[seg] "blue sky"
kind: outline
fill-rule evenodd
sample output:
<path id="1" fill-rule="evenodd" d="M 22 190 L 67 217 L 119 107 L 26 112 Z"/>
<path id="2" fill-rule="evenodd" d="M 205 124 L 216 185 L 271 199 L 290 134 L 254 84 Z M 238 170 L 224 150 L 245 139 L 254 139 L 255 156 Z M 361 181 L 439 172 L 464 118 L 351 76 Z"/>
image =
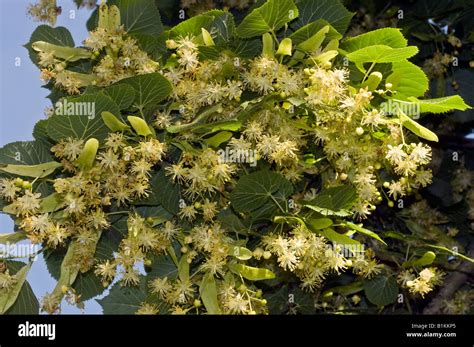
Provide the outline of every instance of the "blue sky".
<path id="1" fill-rule="evenodd" d="M 36 66 L 31 63 L 27 50 L 22 46 L 28 42 L 32 32 L 40 23 L 34 21 L 26 15 L 26 9 L 29 3 L 35 0 L 0 0 L 0 53 L 0 143 L 0 147 L 11 142 L 32 140 L 32 131 L 36 122 L 45 117 L 43 112 L 45 108 L 51 106 L 50 101 L 46 97 L 49 91 L 41 87 L 42 83 L 39 71 Z M 57 0 L 58 6 L 62 6 L 62 14 L 58 19 L 56 26 L 63 26 L 69 29 L 77 46 L 88 36 L 85 24 L 90 14 L 90 10 L 84 9 L 78 10 L 72 0 Z M 28 280 L 38 298 L 42 298 L 45 293 L 53 290 L 55 282 L 48 273 L 43 258 L 38 258 L 29 273 Z M 13 227 L 12 220 L 7 216 L 0 214 L 0 233 L 12 232 Z M 93 300 L 89 300 L 86 304 L 85 313 L 101 313 L 101 307 Z M 81 311 L 63 302 L 62 313 L 81 313 Z M 70 18 L 70 11 L 75 11 L 75 18 Z M 20 61 L 19 67 L 14 65 L 16 61 Z"/>

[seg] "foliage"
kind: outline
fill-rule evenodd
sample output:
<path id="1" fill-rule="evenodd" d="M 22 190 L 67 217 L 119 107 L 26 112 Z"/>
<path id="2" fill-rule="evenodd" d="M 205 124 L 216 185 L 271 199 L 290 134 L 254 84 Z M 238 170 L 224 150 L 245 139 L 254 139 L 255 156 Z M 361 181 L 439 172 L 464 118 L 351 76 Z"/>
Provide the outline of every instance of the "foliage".
<path id="1" fill-rule="evenodd" d="M 386 202 L 390 204 L 431 184 L 431 147 L 420 139 L 436 142 L 438 136 L 413 119 L 421 112 L 464 110 L 470 108 L 460 97 L 423 99 L 428 80 L 422 70 L 408 60 L 418 52 L 395 27 L 346 39 L 342 38 L 353 14 L 336 1 L 272 0 L 257 3 L 240 22 L 229 11 L 213 10 L 197 15 L 170 28 L 164 28 L 153 0 L 117 0 L 100 6 L 90 19 L 91 31 L 83 47 L 75 47 L 67 28 L 38 27 L 27 46 L 51 92 L 51 116 L 38 124 L 34 142 L 10 144 L 0 150 L 2 177 L 0 183 L 3 212 L 11 215 L 30 241 L 44 246 L 49 269 L 59 281 L 55 289 L 42 300 L 43 311 L 57 312 L 64 297 L 76 305 L 103 292 L 103 287 L 112 286 L 109 294 L 99 301 L 106 313 L 216 313 L 255 314 L 293 312 L 372 312 L 404 305 L 410 310 L 408 300 L 396 303 L 399 291 L 421 300 L 443 282 L 444 272 L 441 267 L 454 252 L 450 242 L 432 243 L 414 223 L 412 236 L 388 231 L 384 227 L 366 228 L 361 224 Z M 24 281 L 23 271 L 11 276 L 7 265 L 2 275 L 0 298 L 10 305 Z M 400 252 L 402 242 L 418 245 Z M 289 294 L 293 294 L 295 306 L 289 306 Z M 21 149 L 19 158 L 12 145 Z M 425 255 L 428 248 L 435 256 Z M 138 269 L 143 264 L 146 274 Z"/>

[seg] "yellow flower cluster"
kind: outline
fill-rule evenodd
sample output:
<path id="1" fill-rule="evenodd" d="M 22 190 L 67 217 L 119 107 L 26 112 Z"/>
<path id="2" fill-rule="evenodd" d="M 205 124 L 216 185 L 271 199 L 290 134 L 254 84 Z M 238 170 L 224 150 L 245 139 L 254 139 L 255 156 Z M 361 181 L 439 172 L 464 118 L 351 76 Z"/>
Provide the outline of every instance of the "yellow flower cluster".
<path id="1" fill-rule="evenodd" d="M 147 53 L 140 49 L 136 40 L 128 35 L 124 30 L 122 25 L 114 30 L 100 27 L 89 33 L 89 37 L 84 40 L 84 46 L 92 52 L 92 57 L 97 60 L 90 74 L 85 74 L 67 70 L 68 65 L 72 64 L 66 60 L 56 57 L 54 51 L 40 51 L 38 54 L 38 62 L 41 69 L 41 77 L 46 82 L 53 80 L 56 87 L 64 89 L 70 94 L 79 94 L 80 88 L 93 85 L 102 86 L 106 86 L 125 78 L 155 72 L 158 68 L 159 64 L 150 58 Z"/>
<path id="2" fill-rule="evenodd" d="M 293 272 L 301 281 L 301 285 L 302 289 L 313 292 L 321 285 L 326 276 L 332 273 L 338 273 L 352 267 L 354 273 L 362 276 L 366 278 L 370 278 L 382 271 L 383 265 L 377 263 L 371 250 L 365 250 L 361 247 L 344 249 L 346 246 L 334 244 L 332 247 L 323 236 L 318 236 L 301 225 L 291 230 L 290 235 L 278 234 L 270 234 L 263 237 L 262 240 L 263 247 L 277 258 L 278 265 L 285 270 Z M 264 257 L 263 252 L 255 252 L 257 258 Z"/>
<path id="3" fill-rule="evenodd" d="M 441 284 L 444 276 L 445 276 L 444 272 L 433 267 L 428 267 L 419 272 L 418 276 L 414 275 L 411 269 L 409 270 L 404 270 L 399 273 L 398 278 L 399 283 L 404 287 L 408 289 L 411 294 L 416 295 L 420 295 L 423 299 L 423 297 L 434 289 L 434 287 Z"/>

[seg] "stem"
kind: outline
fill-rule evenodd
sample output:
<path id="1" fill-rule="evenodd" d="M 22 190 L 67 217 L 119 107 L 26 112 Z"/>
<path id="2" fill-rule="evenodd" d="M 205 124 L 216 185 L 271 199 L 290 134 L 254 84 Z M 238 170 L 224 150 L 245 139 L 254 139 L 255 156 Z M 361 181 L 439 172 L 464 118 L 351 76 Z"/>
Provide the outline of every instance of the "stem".
<path id="1" fill-rule="evenodd" d="M 270 195 L 271 198 L 281 211 L 281 212 L 285 214 L 288 212 L 284 210 L 283 209 L 276 199 L 272 196 L 274 195 Z"/>
<path id="2" fill-rule="evenodd" d="M 364 76 L 363 81 L 362 79 L 362 83 L 365 82 L 365 81 L 372 70 L 375 66 L 376 63 L 374 61 L 369 68 Z"/>
<path id="3" fill-rule="evenodd" d="M 109 216 L 114 215 L 125 214 L 129 214 L 129 211 L 115 211 L 117 212 L 112 212 L 106 214 Z"/>

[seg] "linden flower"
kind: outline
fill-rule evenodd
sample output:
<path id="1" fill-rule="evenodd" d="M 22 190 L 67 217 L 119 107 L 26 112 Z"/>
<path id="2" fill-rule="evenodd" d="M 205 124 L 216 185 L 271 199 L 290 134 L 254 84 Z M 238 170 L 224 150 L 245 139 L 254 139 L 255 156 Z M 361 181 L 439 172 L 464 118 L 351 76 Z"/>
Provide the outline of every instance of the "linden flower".
<path id="1" fill-rule="evenodd" d="M 11 179 L 1 178 L 0 181 L 0 196 L 8 201 L 11 201 L 15 199 L 16 195 L 20 190 L 20 188 L 15 184 L 15 180 Z"/>
<path id="2" fill-rule="evenodd" d="M 152 281 L 149 284 L 149 289 L 150 287 L 152 293 L 157 294 L 163 299 L 172 289 L 172 285 L 168 282 L 168 277 L 163 277 L 165 278 L 156 278 Z"/>
<path id="3" fill-rule="evenodd" d="M 89 37 L 84 40 L 83 42 L 85 47 L 92 49 L 95 52 L 99 51 L 104 48 L 107 44 L 107 36 L 106 29 L 102 28 L 97 28 L 96 30 L 89 32 Z"/>
<path id="4" fill-rule="evenodd" d="M 96 270 L 95 268 L 94 273 L 98 276 L 102 277 L 102 282 L 105 284 L 112 282 L 116 275 L 116 265 L 115 263 L 111 263 L 109 259 L 104 262 L 96 265 Z"/>
<path id="5" fill-rule="evenodd" d="M 113 169 L 119 165 L 119 159 L 118 155 L 114 153 L 115 152 L 111 149 L 110 149 L 105 152 L 103 152 L 97 157 L 100 162 L 101 166 L 106 169 Z"/>
<path id="6" fill-rule="evenodd" d="M 107 137 L 105 143 L 105 145 L 109 148 L 110 148 L 115 152 L 120 148 L 125 146 L 124 137 L 124 135 L 120 133 L 110 133 Z"/>
<path id="7" fill-rule="evenodd" d="M 55 248 L 60 245 L 64 243 L 64 242 L 70 235 L 70 233 L 68 229 L 56 223 L 50 223 L 46 231 L 47 242 L 50 247 Z"/>
<path id="8" fill-rule="evenodd" d="M 165 168 L 165 171 L 167 175 L 171 176 L 171 177 L 173 181 L 177 181 L 183 183 L 188 174 L 188 169 L 184 167 L 182 163 L 177 163 L 179 164 L 174 164 Z"/>
<path id="9" fill-rule="evenodd" d="M 194 294 L 194 290 L 192 282 L 188 281 L 182 281 L 178 279 L 173 287 L 173 289 L 177 295 L 177 302 L 182 304 L 187 302 L 189 298 L 192 298 Z"/>
<path id="10" fill-rule="evenodd" d="M 172 125 L 172 117 L 168 114 L 167 114 L 160 113 L 156 115 L 156 120 L 155 118 L 154 126 L 158 129 L 165 129 Z"/>
<path id="11" fill-rule="evenodd" d="M 150 170 L 151 171 L 153 165 L 142 158 L 141 160 L 133 162 L 131 170 L 132 173 L 147 176 L 151 176 Z"/>
<path id="12" fill-rule="evenodd" d="M 135 313 L 137 315 L 155 315 L 159 313 L 159 310 L 156 304 L 146 303 L 142 303 L 139 308 Z"/>
<path id="13" fill-rule="evenodd" d="M 239 100 L 241 96 L 242 92 L 242 82 L 238 81 L 235 81 L 227 80 L 227 85 L 225 88 L 225 95 L 229 100 L 236 99 L 234 100 Z"/>
<path id="14" fill-rule="evenodd" d="M 433 290 L 433 289 L 430 285 L 430 284 L 425 281 L 418 279 L 416 279 L 412 281 L 408 281 L 406 284 L 409 289 L 410 293 L 415 294 L 420 294 L 420 295 L 423 299 L 425 295 Z"/>
<path id="15" fill-rule="evenodd" d="M 405 160 L 400 162 L 399 162 L 395 168 L 395 171 L 399 174 L 406 176 L 410 176 L 414 174 L 416 170 L 417 166 L 418 165 L 414 162 L 409 160 Z"/>
<path id="16" fill-rule="evenodd" d="M 430 184 L 431 184 L 432 180 L 432 174 L 430 170 L 425 170 L 421 169 L 423 170 L 417 170 L 415 173 L 415 182 L 423 187 L 425 187 Z"/>
<path id="17" fill-rule="evenodd" d="M 260 141 L 257 145 L 257 150 L 265 156 L 269 156 L 276 150 L 277 150 L 280 145 L 280 137 L 276 135 L 267 136 L 269 135 L 263 135 Z"/>
<path id="18" fill-rule="evenodd" d="M 411 153 L 410 154 L 410 159 L 416 162 L 420 165 L 423 165 L 429 163 L 431 159 L 431 148 L 428 146 L 422 143 L 418 143 L 413 149 Z"/>
<path id="19" fill-rule="evenodd" d="M 248 307 L 249 303 L 248 300 L 244 299 L 242 295 L 239 292 L 238 294 L 231 296 L 226 300 L 225 304 L 228 309 L 230 313 L 237 314 L 242 314 L 247 312 L 249 308 Z"/>
<path id="20" fill-rule="evenodd" d="M 134 286 L 139 284 L 140 280 L 140 274 L 138 270 L 134 269 L 127 269 L 129 270 L 122 271 L 122 275 L 121 282 L 124 286 Z"/>
<path id="21" fill-rule="evenodd" d="M 388 159 L 394 164 L 400 164 L 407 156 L 403 149 L 403 144 L 401 144 L 397 146 L 387 145 L 389 149 L 386 155 L 386 159 Z"/>
<path id="22" fill-rule="evenodd" d="M 48 213 L 39 215 L 35 216 L 32 216 L 29 221 L 29 225 L 31 229 L 40 233 L 45 233 L 48 228 L 51 222 L 50 222 Z"/>
<path id="23" fill-rule="evenodd" d="M 209 272 L 213 274 L 213 275 L 217 275 L 218 274 L 223 276 L 225 272 L 224 267 L 226 265 L 226 261 L 225 258 L 223 258 L 216 256 L 212 256 L 209 258 L 207 258 L 205 262 L 201 265 L 200 269 L 204 272 Z"/>
<path id="24" fill-rule="evenodd" d="M 254 142 L 258 140 L 262 135 L 263 129 L 263 125 L 259 122 L 256 121 L 252 121 L 247 124 L 245 129 L 243 132 L 244 136 L 250 141 Z"/>
<path id="25" fill-rule="evenodd" d="M 299 260 L 295 253 L 290 251 L 289 251 L 282 253 L 278 258 L 279 265 L 284 269 L 291 271 L 295 270 L 296 267 L 299 261 Z"/>
<path id="26" fill-rule="evenodd" d="M 430 268 L 426 268 L 419 273 L 419 277 L 424 281 L 429 282 L 435 275 L 435 273 Z"/>
<path id="27" fill-rule="evenodd" d="M 39 198 L 41 197 L 41 193 L 34 193 L 30 190 L 27 190 L 23 196 L 18 198 L 15 202 L 15 206 L 17 209 L 17 215 L 21 215 L 24 216 L 34 214 L 40 207 L 41 200 Z"/>
<path id="28" fill-rule="evenodd" d="M 9 272 L 8 268 L 5 272 L 0 272 L 0 289 L 4 289 L 8 290 L 12 288 L 13 286 L 17 281 L 15 277 L 10 275 Z"/>
<path id="29" fill-rule="evenodd" d="M 366 113 L 365 113 L 363 117 L 362 118 L 361 125 L 366 126 L 368 125 L 372 127 L 372 131 L 373 130 L 377 129 L 380 125 L 384 123 L 383 114 L 381 113 L 377 110 L 372 110 Z"/>
<path id="30" fill-rule="evenodd" d="M 196 218 L 197 212 L 194 206 L 195 205 L 188 205 L 181 208 L 178 214 L 181 218 L 187 219 L 191 221 L 192 220 Z"/>
<path id="31" fill-rule="evenodd" d="M 406 285 L 407 287 L 407 282 L 412 282 L 415 278 L 415 277 L 411 271 L 412 270 L 403 270 L 398 274 L 397 279 L 401 286 L 405 287 Z"/>
<path id="32" fill-rule="evenodd" d="M 153 163 L 160 161 L 164 153 L 166 148 L 165 144 L 156 139 L 151 139 L 149 140 L 140 142 L 139 146 L 138 147 L 138 152 L 142 154 L 142 155 L 145 159 L 150 161 Z"/>
<path id="33" fill-rule="evenodd" d="M 53 52 L 44 52 L 42 51 L 38 53 L 38 62 L 40 66 L 44 67 L 48 67 L 57 63 L 57 61 L 54 56 Z"/>
<path id="34" fill-rule="evenodd" d="M 217 213 L 218 211 L 216 202 L 211 202 L 208 200 L 206 200 L 206 201 L 202 206 L 203 217 L 205 221 L 209 221 L 213 219 Z"/>
<path id="35" fill-rule="evenodd" d="M 399 197 L 397 196 L 403 196 L 405 193 L 405 188 L 401 182 L 400 181 L 394 182 L 396 181 L 392 181 L 388 188 L 389 188 L 389 195 L 393 197 L 395 200 Z"/>

